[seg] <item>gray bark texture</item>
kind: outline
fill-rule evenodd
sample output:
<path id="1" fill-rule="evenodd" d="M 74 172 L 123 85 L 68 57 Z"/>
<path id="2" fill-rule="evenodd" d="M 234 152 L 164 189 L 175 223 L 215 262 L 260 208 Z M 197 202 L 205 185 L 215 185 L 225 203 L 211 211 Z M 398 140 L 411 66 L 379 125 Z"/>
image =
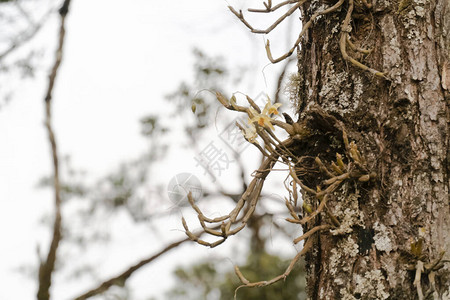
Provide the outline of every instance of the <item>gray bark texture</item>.
<path id="1" fill-rule="evenodd" d="M 351 23 L 351 40 L 357 47 L 374 50 L 367 56 L 348 49 L 349 55 L 368 66 L 385 73 L 389 80 L 378 77 L 351 64 L 344 60 L 339 49 L 340 27 L 346 15 L 347 2 L 334 13 L 318 17 L 302 41 L 298 55 L 297 110 L 300 118 L 308 118 L 312 107 L 318 107 L 344 124 L 350 140 L 355 142 L 372 172 L 376 173 L 375 179 L 368 182 L 346 182 L 336 190 L 327 202 L 327 207 L 341 222 L 339 230 L 323 231 L 315 237 L 313 249 L 306 256 L 309 299 L 450 299 L 450 263 L 444 261 L 450 259 L 450 199 L 449 194 L 450 152 L 449 148 L 450 92 L 450 0 L 374 0 L 371 9 L 356 1 Z M 318 156 L 329 165 L 338 154 L 345 152 L 335 133 L 322 129 L 322 135 L 311 148 L 310 156 Z M 315 11 L 328 7 L 333 3 L 314 1 L 303 5 L 304 24 Z M 315 186 L 314 179 L 302 177 L 309 186 Z M 431 270 L 431 263 L 436 263 L 443 268 Z M 415 271 L 421 263 L 427 267 L 421 272 Z M 314 224 L 308 224 L 305 231 L 320 223 L 320 218 Z M 312 202 L 316 201 L 304 193 L 304 199 Z M 320 123 L 323 119 L 317 118 L 309 122 Z M 442 260 L 439 260 L 442 251 L 446 251 Z"/>

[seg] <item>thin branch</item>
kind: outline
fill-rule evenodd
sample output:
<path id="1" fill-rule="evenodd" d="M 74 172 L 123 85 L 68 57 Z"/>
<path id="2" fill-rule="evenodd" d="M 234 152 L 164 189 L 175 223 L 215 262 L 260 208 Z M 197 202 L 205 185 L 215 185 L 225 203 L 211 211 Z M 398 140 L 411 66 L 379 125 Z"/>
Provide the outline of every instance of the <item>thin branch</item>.
<path id="1" fill-rule="evenodd" d="M 65 18 L 67 14 L 66 10 L 64 14 L 60 12 L 61 19 L 59 37 L 59 43 L 54 64 L 50 75 L 48 89 L 45 97 L 46 113 L 45 123 L 48 133 L 49 142 L 51 146 L 54 174 L 53 181 L 54 181 L 55 215 L 52 240 L 49 248 L 46 260 L 41 262 L 39 269 L 39 284 L 37 296 L 38 300 L 46 300 L 50 299 L 50 290 L 52 274 L 54 270 L 59 243 L 61 239 L 61 225 L 62 221 L 61 210 L 61 191 L 59 173 L 59 165 L 56 139 L 51 122 L 51 101 L 54 84 L 62 58 L 65 33 Z M 63 7 L 68 7 L 70 3 L 70 0 L 65 0 Z"/>
<path id="2" fill-rule="evenodd" d="M 18 36 L 11 44 L 7 49 L 0 53 L 0 61 L 4 60 L 4 59 L 16 49 L 32 39 L 39 32 L 42 27 L 44 23 L 48 18 L 54 11 L 52 9 L 45 14 L 37 24 L 33 25 L 33 27 L 28 33 L 24 32 L 18 35 Z"/>
<path id="3" fill-rule="evenodd" d="M 128 278 L 136 271 L 146 265 L 155 260 L 164 254 L 177 247 L 183 243 L 190 240 L 189 238 L 185 238 L 167 246 L 155 254 L 147 258 L 142 260 L 136 264 L 130 267 L 125 271 L 118 275 L 110 279 L 106 280 L 100 284 L 95 288 L 90 290 L 73 299 L 75 300 L 84 300 L 105 292 L 111 287 L 115 285 L 123 286 Z M 199 237 L 202 233 L 197 234 Z"/>
<path id="4" fill-rule="evenodd" d="M 15 1 L 14 4 L 15 4 L 17 8 L 20 12 L 27 20 L 30 26 L 36 26 L 36 24 L 35 22 L 25 9 L 24 9 L 19 1 Z"/>

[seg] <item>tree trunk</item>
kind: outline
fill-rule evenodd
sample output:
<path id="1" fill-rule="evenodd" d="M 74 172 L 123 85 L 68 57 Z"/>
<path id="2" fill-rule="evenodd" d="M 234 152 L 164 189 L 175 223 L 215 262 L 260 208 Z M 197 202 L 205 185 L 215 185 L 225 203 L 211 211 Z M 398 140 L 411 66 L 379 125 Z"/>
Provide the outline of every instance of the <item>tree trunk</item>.
<path id="1" fill-rule="evenodd" d="M 317 18 L 301 43 L 298 60 L 299 79 L 297 107 L 300 117 L 306 117 L 311 108 L 318 106 L 344 124 L 350 140 L 355 142 L 365 159 L 370 170 L 376 173 L 375 179 L 368 182 L 345 182 L 328 201 L 327 208 L 339 219 L 342 229 L 329 232 L 322 231 L 316 238 L 313 248 L 306 257 L 308 276 L 309 299 L 421 299 L 420 294 L 431 299 L 450 299 L 450 268 L 448 263 L 438 270 L 427 263 L 442 262 L 450 257 L 449 139 L 450 101 L 450 2 L 446 0 L 401 0 L 374 0 L 373 7 L 369 9 L 355 2 L 350 35 L 354 45 L 363 48 L 373 48 L 372 52 L 365 56 L 348 50 L 350 55 L 371 68 L 385 72 L 389 80 L 382 79 L 345 61 L 339 49 L 340 29 L 348 8 L 347 0 L 336 12 Z M 329 164 L 337 152 L 343 154 L 343 147 L 330 142 L 315 154 Z M 304 24 L 314 12 L 331 4 L 314 2 L 303 5 Z M 426 266 L 423 272 L 415 272 L 422 263 Z M 443 250 L 447 251 L 443 260 L 438 261 Z M 314 201 L 305 194 L 304 201 Z"/>

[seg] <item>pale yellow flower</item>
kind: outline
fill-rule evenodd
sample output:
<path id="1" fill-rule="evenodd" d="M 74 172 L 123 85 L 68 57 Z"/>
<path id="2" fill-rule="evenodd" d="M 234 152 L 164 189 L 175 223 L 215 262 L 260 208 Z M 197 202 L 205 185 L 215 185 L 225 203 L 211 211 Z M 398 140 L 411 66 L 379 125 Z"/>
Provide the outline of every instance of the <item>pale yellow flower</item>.
<path id="1" fill-rule="evenodd" d="M 252 112 L 253 117 L 248 120 L 249 124 L 258 123 L 258 125 L 262 127 L 266 127 L 266 126 L 273 130 L 275 130 L 274 126 L 271 123 L 272 118 L 271 118 L 265 113 L 264 112 L 260 114 L 255 111 L 254 109 L 250 108 L 251 114 Z"/>
<path id="2" fill-rule="evenodd" d="M 278 113 L 279 113 L 277 109 L 282 105 L 281 103 L 271 104 L 270 98 L 268 98 L 267 103 L 264 108 L 263 110 L 263 114 L 269 115 L 273 114 L 278 115 Z"/>

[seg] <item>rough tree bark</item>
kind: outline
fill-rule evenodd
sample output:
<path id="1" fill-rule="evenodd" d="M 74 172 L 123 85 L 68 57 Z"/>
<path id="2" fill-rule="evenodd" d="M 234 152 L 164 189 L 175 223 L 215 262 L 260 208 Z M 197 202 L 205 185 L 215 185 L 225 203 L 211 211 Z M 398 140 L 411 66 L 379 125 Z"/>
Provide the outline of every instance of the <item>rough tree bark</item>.
<path id="1" fill-rule="evenodd" d="M 298 57 L 298 112 L 300 117 L 308 115 L 308 109 L 316 105 L 343 122 L 351 140 L 355 141 L 370 167 L 377 175 L 375 180 L 367 183 L 344 183 L 327 204 L 328 208 L 349 226 L 338 233 L 322 232 L 317 236 L 313 250 L 306 257 L 308 272 L 309 299 L 420 299 L 415 268 L 420 260 L 425 264 L 436 261 L 443 250 L 447 251 L 443 260 L 450 258 L 449 151 L 450 90 L 450 1 L 443 0 L 374 0 L 370 9 L 356 0 L 351 27 L 351 39 L 356 46 L 374 49 L 369 55 L 363 56 L 350 51 L 353 56 L 373 68 L 385 72 L 390 80 L 384 80 L 345 62 L 339 49 L 340 28 L 348 6 L 346 2 L 336 13 L 319 17 L 302 41 Z M 420 287 L 425 298 L 427 294 L 435 299 L 450 299 L 449 262 L 440 270 L 421 274 Z M 331 138 L 316 154 L 329 162 L 343 149 L 334 146 Z M 331 4 L 314 1 L 303 5 L 301 9 L 306 21 L 319 7 Z"/>

